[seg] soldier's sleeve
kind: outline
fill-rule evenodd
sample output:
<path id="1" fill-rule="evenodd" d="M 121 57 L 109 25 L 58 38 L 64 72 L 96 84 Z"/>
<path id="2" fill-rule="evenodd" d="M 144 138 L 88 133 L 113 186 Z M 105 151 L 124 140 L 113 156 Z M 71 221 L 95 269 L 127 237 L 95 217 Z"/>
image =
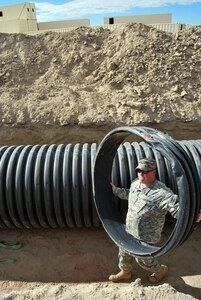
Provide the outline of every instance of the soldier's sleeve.
<path id="1" fill-rule="evenodd" d="M 130 189 L 120 188 L 116 187 L 113 193 L 114 193 L 115 196 L 119 197 L 119 198 L 124 200 L 128 200 L 129 190 Z"/>
<path id="2" fill-rule="evenodd" d="M 169 212 L 173 217 L 177 219 L 179 214 L 179 201 L 178 196 L 172 193 L 168 192 L 167 191 L 164 195 L 163 199 L 161 203 L 161 208 Z"/>

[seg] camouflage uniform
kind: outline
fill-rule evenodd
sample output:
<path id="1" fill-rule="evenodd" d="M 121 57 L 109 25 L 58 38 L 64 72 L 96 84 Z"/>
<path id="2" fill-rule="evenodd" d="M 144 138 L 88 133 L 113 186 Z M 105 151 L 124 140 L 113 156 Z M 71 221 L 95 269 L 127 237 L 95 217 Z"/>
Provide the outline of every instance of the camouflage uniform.
<path id="1" fill-rule="evenodd" d="M 161 235 L 165 220 L 166 213 L 170 212 L 173 217 L 177 218 L 179 207 L 178 196 L 176 195 L 160 181 L 156 180 L 149 186 L 144 185 L 137 179 L 132 182 L 130 189 L 115 188 L 114 193 L 117 197 L 128 201 L 128 210 L 126 220 L 126 231 L 133 236 L 143 242 L 143 241 L 149 244 L 155 244 L 160 241 Z M 132 265 L 133 257 L 125 253 L 123 249 L 119 249 L 119 269 L 126 271 L 131 271 Z M 160 264 L 157 259 L 143 259 L 135 258 L 138 264 L 143 268 L 152 272 L 156 272 L 160 268 Z"/>

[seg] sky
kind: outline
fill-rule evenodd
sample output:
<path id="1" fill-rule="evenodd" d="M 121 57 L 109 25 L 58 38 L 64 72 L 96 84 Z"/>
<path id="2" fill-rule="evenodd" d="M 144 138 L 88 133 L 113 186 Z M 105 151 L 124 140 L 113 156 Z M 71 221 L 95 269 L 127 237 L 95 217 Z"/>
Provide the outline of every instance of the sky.
<path id="1" fill-rule="evenodd" d="M 201 24 L 201 1 L 191 0 L 141 0 L 89 0 L 41 0 L 37 1 L 7 0 L 0 0 L 0 6 L 26 2 L 30 2 L 35 3 L 36 8 L 37 20 L 39 22 L 66 20 L 89 19 L 91 26 L 101 25 L 104 24 L 104 17 L 128 16 L 152 14 L 171 13 L 172 15 L 172 23 Z"/>

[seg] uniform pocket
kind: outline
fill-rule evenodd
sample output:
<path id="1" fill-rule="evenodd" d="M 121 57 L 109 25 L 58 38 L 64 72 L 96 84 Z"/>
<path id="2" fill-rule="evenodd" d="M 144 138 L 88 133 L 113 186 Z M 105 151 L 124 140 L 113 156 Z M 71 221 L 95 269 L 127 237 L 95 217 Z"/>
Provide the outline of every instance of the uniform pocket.
<path id="1" fill-rule="evenodd" d="M 145 195 L 141 195 L 135 203 L 134 209 L 138 214 L 144 209 L 147 204 L 147 197 Z"/>

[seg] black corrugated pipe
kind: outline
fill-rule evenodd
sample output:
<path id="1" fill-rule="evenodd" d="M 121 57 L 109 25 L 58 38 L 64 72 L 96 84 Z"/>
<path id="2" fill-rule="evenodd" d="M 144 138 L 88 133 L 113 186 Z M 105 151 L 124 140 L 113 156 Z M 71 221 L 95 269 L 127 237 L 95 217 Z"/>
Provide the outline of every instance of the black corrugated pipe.
<path id="1" fill-rule="evenodd" d="M 0 228 L 64 228 L 99 226 L 100 222 L 93 200 L 92 187 L 93 163 L 96 152 L 96 143 L 91 145 L 87 144 L 50 145 L 18 146 L 0 147 Z"/>
<path id="2" fill-rule="evenodd" d="M 0 228 L 49 228 L 98 227 L 102 223 L 107 232 L 118 245 L 124 247 L 131 254 L 141 256 L 159 256 L 184 242 L 191 233 L 195 226 L 195 217 L 201 204 L 200 197 L 201 167 L 201 141 L 176 141 L 167 135 L 154 129 L 143 127 L 120 127 L 111 132 L 102 140 L 97 151 L 97 144 L 85 144 L 18 146 L 0 146 Z M 172 233 L 166 244 L 160 248 L 141 245 L 137 240 L 130 238 L 124 230 L 123 224 L 127 208 L 124 203 L 114 197 L 111 191 L 110 181 L 121 187 L 129 187 L 131 182 L 136 176 L 135 169 L 139 159 L 150 156 L 156 159 L 159 179 L 172 189 L 175 193 L 179 194 L 181 211 L 180 216 Z M 131 135 L 141 137 L 142 142 L 125 142 L 125 138 Z M 94 178 L 94 189 L 92 188 L 93 176 Z M 93 193 L 96 199 L 94 205 Z"/>
<path id="3" fill-rule="evenodd" d="M 102 141 L 97 150 L 94 167 L 94 179 L 93 184 L 94 194 L 94 198 L 99 216 L 104 228 L 117 245 L 132 255 L 147 258 L 151 256 L 159 257 L 164 254 L 183 243 L 192 232 L 195 227 L 195 219 L 201 205 L 200 191 L 201 175 L 201 141 L 176 141 L 166 134 L 151 128 L 150 127 L 120 127 L 109 132 Z M 147 244 L 143 243 L 127 234 L 124 227 L 125 219 L 123 215 L 119 209 L 118 202 L 114 200 L 110 185 L 112 172 L 112 179 L 118 177 L 121 186 L 128 186 L 135 175 L 135 169 L 138 160 L 145 157 L 151 157 L 155 159 L 157 163 L 158 175 L 159 179 L 172 189 L 175 193 L 179 195 L 180 211 L 178 219 L 170 236 L 166 243 L 160 247 L 151 246 Z M 134 135 L 143 140 L 142 142 L 129 144 L 124 140 L 132 135 Z M 113 163 L 114 159 L 119 162 L 114 169 Z M 121 174 L 117 174 L 119 170 Z"/>

